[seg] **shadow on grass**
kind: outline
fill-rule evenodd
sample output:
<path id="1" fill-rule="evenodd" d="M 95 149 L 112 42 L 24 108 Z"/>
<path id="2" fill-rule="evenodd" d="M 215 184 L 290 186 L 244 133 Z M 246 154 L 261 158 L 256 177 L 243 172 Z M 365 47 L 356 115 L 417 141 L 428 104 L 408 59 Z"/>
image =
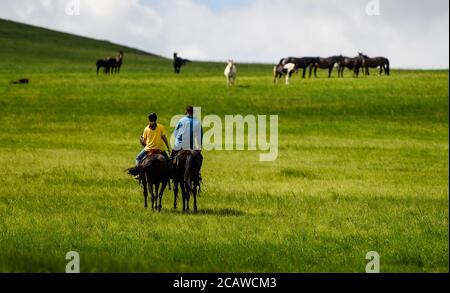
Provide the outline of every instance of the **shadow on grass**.
<path id="1" fill-rule="evenodd" d="M 239 210 L 226 208 L 224 209 L 203 209 L 199 208 L 197 212 L 192 211 L 191 209 L 188 213 L 183 213 L 182 209 L 178 208 L 180 209 L 174 210 L 172 208 L 171 212 L 177 214 L 183 214 L 195 216 L 208 216 L 213 215 L 211 216 L 226 217 L 239 217 L 244 216 L 247 214 L 244 212 Z"/>

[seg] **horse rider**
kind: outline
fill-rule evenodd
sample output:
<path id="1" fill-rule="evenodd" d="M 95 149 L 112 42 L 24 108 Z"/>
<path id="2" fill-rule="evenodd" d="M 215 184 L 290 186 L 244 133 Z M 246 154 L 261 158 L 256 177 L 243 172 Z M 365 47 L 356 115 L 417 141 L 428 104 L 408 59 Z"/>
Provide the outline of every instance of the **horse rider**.
<path id="1" fill-rule="evenodd" d="M 178 152 L 182 150 L 190 150 L 197 151 L 199 155 L 200 159 L 200 171 L 202 166 L 203 158 L 201 152 L 202 148 L 203 130 L 200 122 L 193 116 L 194 112 L 193 106 L 187 106 L 185 113 L 186 116 L 181 119 L 176 125 L 174 132 L 174 136 L 176 140 L 170 157 L 170 160 L 172 163 Z M 201 175 L 200 178 L 201 181 Z"/>
<path id="2" fill-rule="evenodd" d="M 150 156 L 156 154 L 160 154 L 164 156 L 169 163 L 169 158 L 167 154 L 164 150 L 166 147 L 170 154 L 170 146 L 168 140 L 166 136 L 165 129 L 163 125 L 157 122 L 158 117 L 156 113 L 152 113 L 148 116 L 149 124 L 144 130 L 140 140 L 141 145 L 145 148 L 137 155 L 136 160 L 136 165 L 138 165 L 143 161 L 146 156 Z"/>

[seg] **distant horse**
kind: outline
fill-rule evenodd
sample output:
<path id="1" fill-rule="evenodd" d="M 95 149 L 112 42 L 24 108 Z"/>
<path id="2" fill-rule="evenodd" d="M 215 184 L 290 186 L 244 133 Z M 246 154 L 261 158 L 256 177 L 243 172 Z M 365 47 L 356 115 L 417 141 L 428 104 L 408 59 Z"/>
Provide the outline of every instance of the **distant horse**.
<path id="1" fill-rule="evenodd" d="M 162 207 L 162 200 L 163 194 L 170 180 L 170 176 L 169 172 L 167 159 L 161 154 L 155 154 L 151 155 L 148 155 L 138 166 L 128 169 L 128 174 L 135 176 L 140 175 L 140 182 L 143 186 L 144 202 L 144 207 L 147 208 L 148 206 L 147 202 L 148 192 L 151 194 L 152 210 L 161 211 Z"/>
<path id="2" fill-rule="evenodd" d="M 97 75 L 98 75 L 100 68 L 104 68 L 104 72 L 105 74 L 116 73 L 120 72 L 120 68 L 122 64 L 123 58 L 123 51 L 120 51 L 117 57 L 109 57 L 105 59 L 100 59 L 96 62 L 97 70 Z"/>
<path id="3" fill-rule="evenodd" d="M 120 51 L 118 55 L 115 59 L 115 62 L 112 63 L 113 66 L 112 69 L 114 72 L 115 73 L 120 73 L 121 68 L 123 61 L 124 56 L 124 52 L 122 51 Z"/>
<path id="4" fill-rule="evenodd" d="M 390 62 L 388 58 L 382 57 L 378 57 L 372 58 L 367 56 L 360 52 L 358 55 L 364 59 L 365 74 L 369 76 L 370 74 L 369 68 L 378 68 L 379 66 L 379 75 L 382 75 L 384 70 L 384 72 L 388 77 L 390 74 Z"/>
<path id="5" fill-rule="evenodd" d="M 188 63 L 192 62 L 191 61 L 187 59 L 185 59 L 178 57 L 177 53 L 174 53 L 173 58 L 173 64 L 175 73 L 179 74 L 181 70 L 181 67 Z"/>
<path id="6" fill-rule="evenodd" d="M 302 79 L 303 77 L 304 79 L 306 75 L 306 71 L 311 65 L 319 62 L 319 58 L 317 57 L 305 57 L 299 58 L 293 57 L 290 57 L 286 58 L 282 58 L 279 63 L 279 65 L 285 65 L 289 63 L 293 63 L 296 64 L 296 73 L 298 73 L 299 69 L 303 69 Z"/>
<path id="7" fill-rule="evenodd" d="M 318 68 L 323 69 L 328 69 L 328 77 L 331 78 L 332 72 L 335 65 L 344 60 L 344 57 L 341 55 L 337 56 L 333 56 L 328 58 L 319 58 L 318 62 L 314 63 L 310 66 L 310 71 L 309 75 L 311 76 L 311 71 L 314 71 L 314 75 L 317 79 L 317 70 Z"/>
<path id="8" fill-rule="evenodd" d="M 343 61 L 338 62 L 338 76 L 340 77 L 344 77 L 343 73 L 346 67 L 347 68 L 353 71 L 353 77 L 359 78 L 360 69 L 364 67 L 364 60 L 362 57 L 358 56 L 353 58 L 348 57 L 344 57 Z"/>
<path id="9" fill-rule="evenodd" d="M 295 71 L 297 70 L 297 65 L 293 63 L 289 63 L 284 65 L 280 64 L 275 66 L 273 70 L 274 76 L 274 83 L 278 83 L 281 78 L 282 78 L 284 74 L 286 77 L 285 82 L 286 86 L 290 84 L 290 79 Z"/>
<path id="10" fill-rule="evenodd" d="M 25 78 L 17 80 L 15 80 L 11 81 L 10 84 L 29 84 L 29 79 Z"/>
<path id="11" fill-rule="evenodd" d="M 201 154 L 197 151 L 189 150 L 180 150 L 176 155 L 174 159 L 173 183 L 174 185 L 174 208 L 177 209 L 177 201 L 179 189 L 180 186 L 183 200 L 183 212 L 189 212 L 189 203 L 191 192 L 194 198 L 194 206 L 193 206 L 195 213 L 197 210 L 197 196 L 200 191 L 200 170 L 202 162 Z"/>
<path id="12" fill-rule="evenodd" d="M 227 79 L 227 82 L 228 86 L 231 86 L 235 84 L 235 82 L 237 75 L 237 68 L 233 60 L 229 60 L 226 68 L 225 69 L 224 74 Z"/>

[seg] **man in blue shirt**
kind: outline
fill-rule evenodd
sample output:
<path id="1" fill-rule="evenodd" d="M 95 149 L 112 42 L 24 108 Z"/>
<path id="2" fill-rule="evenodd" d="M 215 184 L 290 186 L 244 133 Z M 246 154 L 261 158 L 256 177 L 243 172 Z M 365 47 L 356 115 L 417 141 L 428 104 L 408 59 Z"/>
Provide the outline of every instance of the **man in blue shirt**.
<path id="1" fill-rule="evenodd" d="M 194 114 L 194 110 L 193 106 L 188 106 L 185 113 L 187 115 L 181 119 L 177 124 L 174 131 L 174 135 L 176 140 L 170 157 L 171 161 L 179 151 L 184 150 L 193 150 L 198 151 L 201 158 L 200 169 L 203 158 L 201 154 L 202 147 L 203 131 L 201 124 L 193 115 Z"/>

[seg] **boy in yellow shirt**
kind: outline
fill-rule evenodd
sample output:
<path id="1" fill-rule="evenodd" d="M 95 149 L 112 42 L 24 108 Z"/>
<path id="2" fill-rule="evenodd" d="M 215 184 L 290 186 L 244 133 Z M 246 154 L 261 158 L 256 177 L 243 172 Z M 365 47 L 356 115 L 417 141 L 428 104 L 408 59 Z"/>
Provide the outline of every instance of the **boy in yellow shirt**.
<path id="1" fill-rule="evenodd" d="M 149 125 L 145 128 L 140 140 L 141 144 L 144 148 L 138 155 L 136 158 L 136 165 L 139 165 L 144 158 L 149 154 L 149 155 L 161 153 L 169 160 L 168 156 L 164 149 L 166 147 L 170 154 L 170 148 L 168 140 L 165 133 L 165 129 L 163 125 L 157 123 L 157 113 L 153 113 L 148 116 L 149 121 Z"/>

